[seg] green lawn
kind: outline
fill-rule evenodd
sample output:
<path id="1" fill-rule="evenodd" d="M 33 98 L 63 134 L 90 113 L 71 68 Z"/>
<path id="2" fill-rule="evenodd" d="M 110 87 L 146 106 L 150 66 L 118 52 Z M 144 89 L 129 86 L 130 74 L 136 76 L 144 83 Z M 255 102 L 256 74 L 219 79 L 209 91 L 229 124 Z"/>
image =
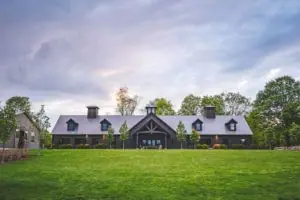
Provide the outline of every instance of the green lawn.
<path id="1" fill-rule="evenodd" d="M 85 199 L 108 199 L 123 200 L 127 199 L 138 200 L 163 200 L 192 199 L 197 200 L 214 199 L 241 200 L 245 199 L 254 200 L 296 199 L 300 199 L 300 152 L 277 151 L 219 150 L 169 150 L 165 151 L 153 150 L 51 150 L 43 152 L 41 158 L 33 157 L 25 161 L 20 161 L 0 166 L 0 200 L 13 199 L 18 200 L 27 199 L 41 200 L 46 199 L 68 199 L 72 200 Z"/>

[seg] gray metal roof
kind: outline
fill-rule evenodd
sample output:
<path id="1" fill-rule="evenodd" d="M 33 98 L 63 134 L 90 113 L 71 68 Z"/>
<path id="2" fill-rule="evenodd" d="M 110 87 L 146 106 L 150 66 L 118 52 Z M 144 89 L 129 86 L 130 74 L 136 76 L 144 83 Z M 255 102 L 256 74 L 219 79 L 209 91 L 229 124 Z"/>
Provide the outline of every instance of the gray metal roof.
<path id="1" fill-rule="evenodd" d="M 213 119 L 209 119 L 203 116 L 196 116 L 157 116 L 165 122 L 172 128 L 176 131 L 177 126 L 180 120 L 183 122 L 187 131 L 187 134 L 190 134 L 192 130 L 192 124 L 195 120 L 199 119 L 203 122 L 201 134 L 206 135 L 252 135 L 252 132 L 243 116 L 217 116 Z M 100 115 L 94 119 L 88 119 L 86 115 L 61 115 L 53 129 L 52 133 L 55 134 L 102 134 L 100 127 L 100 123 L 103 119 L 107 119 L 112 125 L 115 131 L 115 134 L 119 134 L 120 127 L 124 122 L 126 120 L 129 129 L 139 122 L 139 121 L 145 117 L 145 115 L 124 116 L 116 115 Z M 67 123 L 66 123 L 69 119 L 73 119 L 78 124 L 78 128 L 76 132 L 68 132 L 67 129 Z M 232 119 L 237 120 L 237 127 L 236 131 L 228 131 L 225 126 L 225 123 Z"/>

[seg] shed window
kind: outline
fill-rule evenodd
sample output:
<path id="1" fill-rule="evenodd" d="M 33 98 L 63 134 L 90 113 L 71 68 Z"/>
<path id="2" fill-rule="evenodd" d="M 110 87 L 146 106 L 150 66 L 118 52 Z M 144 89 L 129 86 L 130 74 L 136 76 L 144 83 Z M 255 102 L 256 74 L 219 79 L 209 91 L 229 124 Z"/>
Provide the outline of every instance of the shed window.
<path id="1" fill-rule="evenodd" d="M 35 133 L 33 132 L 31 132 L 31 142 L 35 142 Z"/>

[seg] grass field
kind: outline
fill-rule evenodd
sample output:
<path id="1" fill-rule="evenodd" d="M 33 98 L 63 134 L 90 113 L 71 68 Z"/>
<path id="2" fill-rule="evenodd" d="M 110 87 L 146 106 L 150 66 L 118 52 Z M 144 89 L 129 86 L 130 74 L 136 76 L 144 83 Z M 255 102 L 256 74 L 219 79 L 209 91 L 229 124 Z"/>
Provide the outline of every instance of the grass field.
<path id="1" fill-rule="evenodd" d="M 68 199 L 72 200 L 85 199 L 107 199 L 123 200 L 127 199 L 138 200 L 176 200 L 180 199 L 189 200 L 213 199 L 240 200 L 247 199 L 251 200 L 300 199 L 300 152 L 277 151 L 217 150 L 170 150 L 164 151 L 152 150 L 50 150 L 44 152 L 40 158 L 32 157 L 28 160 L 11 163 L 0 166 L 0 200 L 6 200 L 10 199 L 21 200 Z"/>

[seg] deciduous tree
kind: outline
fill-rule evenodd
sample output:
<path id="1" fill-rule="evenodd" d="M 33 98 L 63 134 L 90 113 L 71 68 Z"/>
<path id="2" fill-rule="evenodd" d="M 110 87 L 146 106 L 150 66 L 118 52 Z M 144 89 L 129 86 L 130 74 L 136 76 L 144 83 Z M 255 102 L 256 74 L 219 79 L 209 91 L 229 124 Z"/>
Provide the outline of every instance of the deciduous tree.
<path id="1" fill-rule="evenodd" d="M 16 122 L 15 110 L 9 105 L 7 105 L 2 108 L 1 106 L 0 109 L 0 142 L 1 142 L 3 146 L 2 151 L 2 158 L 1 163 L 4 163 L 4 157 L 5 145 L 6 143 L 9 139 L 11 135 L 11 134 L 15 133 L 17 125 Z"/>
<path id="2" fill-rule="evenodd" d="M 178 112 L 179 115 L 191 115 L 200 114 L 201 110 L 201 97 L 191 94 L 185 97 L 184 98 L 182 102 L 180 110 Z"/>
<path id="3" fill-rule="evenodd" d="M 179 121 L 179 123 L 176 130 L 176 135 L 177 139 L 181 142 L 181 150 L 183 147 L 183 142 L 186 141 L 186 136 L 187 132 L 184 125 L 182 121 Z"/>
<path id="4" fill-rule="evenodd" d="M 269 126 L 269 128 L 268 126 L 264 132 L 264 134 L 265 140 L 269 148 L 272 149 L 276 144 L 276 134 L 274 128 L 271 126 Z"/>
<path id="5" fill-rule="evenodd" d="M 289 133 L 289 143 L 292 145 L 300 145 L 300 125 L 299 125 L 295 123 L 294 123 L 290 126 Z"/>
<path id="6" fill-rule="evenodd" d="M 254 102 L 253 109 L 254 112 L 258 112 L 261 117 L 259 123 L 266 124 L 270 124 L 275 127 L 271 130 L 276 131 L 277 139 L 280 138 L 280 134 L 284 134 L 285 142 L 289 147 L 290 143 L 290 135 L 289 130 L 292 123 L 299 124 L 299 110 L 298 106 L 300 105 L 300 82 L 296 80 L 289 76 L 283 76 L 269 82 L 265 85 L 264 89 L 258 92 L 256 99 Z"/>
<path id="7" fill-rule="evenodd" d="M 202 109 L 206 106 L 210 106 L 208 105 L 215 106 L 216 108 L 216 114 L 219 115 L 224 115 L 225 111 L 224 112 L 225 108 L 225 105 L 222 97 L 220 96 L 222 95 L 214 95 L 212 96 L 205 96 L 203 97 L 201 102 L 202 114 L 204 114 L 204 109 Z"/>
<path id="8" fill-rule="evenodd" d="M 50 146 L 52 143 L 52 134 L 48 131 L 44 131 L 40 133 L 40 143 L 42 147 L 46 147 L 46 148 Z"/>
<path id="9" fill-rule="evenodd" d="M 124 151 L 125 145 L 125 140 L 128 140 L 129 134 L 128 125 L 127 127 L 127 122 L 125 121 L 121 126 L 119 130 L 120 136 L 121 141 L 122 139 L 123 149 Z"/>
<path id="10" fill-rule="evenodd" d="M 176 113 L 171 102 L 172 101 L 170 101 L 165 98 L 156 98 L 155 100 L 151 101 L 150 102 L 151 105 L 155 105 L 157 107 L 156 110 L 156 114 L 159 115 L 175 115 Z"/>
<path id="11" fill-rule="evenodd" d="M 117 93 L 116 92 L 117 108 L 117 112 L 119 112 L 122 116 L 125 115 L 133 115 L 139 102 L 140 98 L 139 96 L 135 95 L 131 97 L 129 94 L 129 91 L 127 87 L 121 87 Z"/>
<path id="12" fill-rule="evenodd" d="M 16 113 L 21 112 L 27 112 L 25 113 L 31 114 L 31 104 L 29 98 L 30 97 L 17 96 L 15 96 L 10 98 L 6 101 L 6 105 L 12 108 L 13 108 Z"/>
<path id="13" fill-rule="evenodd" d="M 111 150 L 111 144 L 114 138 L 114 129 L 111 127 L 109 127 L 108 130 L 107 140 L 108 140 L 110 148 Z"/>
<path id="14" fill-rule="evenodd" d="M 228 92 L 230 93 L 222 93 L 221 95 L 223 99 L 225 107 L 225 115 L 245 115 L 249 113 L 251 108 L 251 104 L 250 99 L 238 93 Z"/>
<path id="15" fill-rule="evenodd" d="M 191 135 L 190 134 L 190 139 L 193 144 L 194 148 L 196 148 L 197 141 L 198 143 L 200 139 L 200 132 L 199 132 L 194 129 L 193 128 Z"/>
<path id="16" fill-rule="evenodd" d="M 41 107 L 39 111 L 37 113 L 33 114 L 33 119 L 34 117 L 35 122 L 40 129 L 41 130 L 40 139 L 40 144 L 43 149 L 46 144 L 46 139 L 50 140 L 49 139 L 49 135 L 48 128 L 50 128 L 51 125 L 49 121 L 50 119 L 46 114 L 45 110 L 45 106 L 43 105 L 41 105 Z M 48 140 L 47 142 L 49 142 Z"/>

